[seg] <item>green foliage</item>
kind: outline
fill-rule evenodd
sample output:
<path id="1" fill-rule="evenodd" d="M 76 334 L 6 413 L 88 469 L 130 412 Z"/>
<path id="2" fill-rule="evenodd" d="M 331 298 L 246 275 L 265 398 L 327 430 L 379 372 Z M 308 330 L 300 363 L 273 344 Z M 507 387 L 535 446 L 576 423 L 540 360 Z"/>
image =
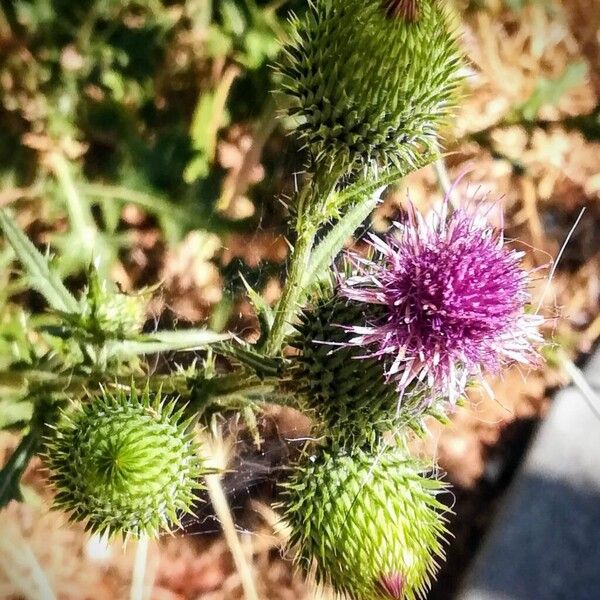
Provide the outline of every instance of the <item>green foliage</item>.
<path id="1" fill-rule="evenodd" d="M 568 65 L 560 76 L 554 79 L 550 79 L 542 77 L 538 81 L 534 91 L 528 100 L 521 105 L 516 107 L 511 115 L 506 119 L 510 122 L 533 122 L 538 117 L 540 109 L 546 105 L 557 105 L 567 91 L 583 82 L 587 73 L 588 68 L 586 62 L 576 62 Z"/>
<path id="2" fill-rule="evenodd" d="M 70 512 L 72 519 L 85 522 L 87 529 L 100 533 L 155 536 L 162 530 L 177 525 L 182 513 L 191 511 L 203 470 L 189 422 L 182 419 L 182 409 L 177 409 L 175 402 L 163 400 L 159 394 L 152 398 L 147 388 L 141 395 L 133 388 L 129 394 L 121 390 L 91 398 L 89 402 L 65 410 L 53 433 L 47 438 L 46 461 L 51 473 L 51 481 L 56 490 L 56 505 Z"/>
<path id="3" fill-rule="evenodd" d="M 438 0 L 422 0 L 416 21 L 389 16 L 382 0 L 317 0 L 309 6 L 306 16 L 293 20 L 293 39 L 286 46 L 279 67 L 289 104 L 287 114 L 296 119 L 296 134 L 307 145 L 313 166 L 324 163 L 336 172 L 360 172 L 380 168 L 385 169 L 406 161 L 413 163 L 420 152 L 435 145 L 438 128 L 448 117 L 456 102 L 461 78 L 459 74 L 461 60 L 446 10 Z"/>
<path id="4" fill-rule="evenodd" d="M 146 319 L 146 306 L 151 290 L 142 290 L 134 295 L 125 294 L 112 289 L 107 280 L 101 280 L 95 268 L 90 268 L 88 274 L 88 285 L 81 297 L 77 311 L 73 313 L 60 313 L 65 325 L 64 335 L 76 338 L 81 338 L 83 333 L 85 341 L 92 342 L 107 339 L 134 339 L 138 337 Z"/>
<path id="5" fill-rule="evenodd" d="M 24 267 L 26 276 L 31 285 L 42 294 L 52 310 L 49 322 L 44 322 L 39 330 L 48 336 L 46 340 L 54 356 L 62 364 L 57 375 L 65 375 L 69 372 L 89 376 L 93 371 L 102 372 L 109 366 L 114 374 L 120 373 L 122 367 L 129 369 L 134 368 L 133 359 L 139 355 L 197 348 L 230 338 L 228 334 L 218 334 L 205 330 L 193 330 L 174 332 L 157 332 L 146 336 L 140 333 L 146 318 L 146 304 L 151 290 L 143 290 L 134 295 L 128 295 L 117 291 L 111 283 L 101 278 L 95 268 L 88 268 L 87 285 L 79 300 L 71 294 L 53 268 L 48 257 L 41 254 L 17 226 L 7 213 L 0 209 L 0 227 L 9 241 L 16 256 Z M 26 361 L 29 367 L 34 367 L 47 356 L 32 349 Z M 57 365 L 53 364 L 52 369 L 56 370 Z"/>
<path id="6" fill-rule="evenodd" d="M 270 8 L 261 8 L 255 0 L 219 0 L 215 5 L 216 18 L 209 32 L 210 37 L 209 50 L 212 54 L 223 54 L 227 52 L 232 52 L 234 59 L 249 69 L 257 69 L 276 56 L 279 50 L 279 43 L 277 37 L 281 35 L 283 30 L 275 10 Z"/>
<path id="7" fill-rule="evenodd" d="M 47 432 L 49 424 L 53 423 L 56 418 L 56 406 L 46 402 L 39 402 L 32 416 L 28 432 L 22 439 L 0 472 L 0 510 L 12 500 L 22 501 L 22 494 L 20 486 L 20 480 L 31 459 L 37 452 L 41 445 L 43 435 Z"/>
<path id="8" fill-rule="evenodd" d="M 33 244 L 4 210 L 0 210 L 0 228 L 12 246 L 14 251 L 26 270 L 30 285 L 44 296 L 50 306 L 56 310 L 68 310 L 77 308 L 77 302 L 64 285 L 45 257 L 39 253 Z"/>
<path id="9" fill-rule="evenodd" d="M 192 228 L 220 230 L 234 228 L 238 224 L 214 214 L 226 173 L 216 162 L 216 148 L 223 126 L 232 121 L 247 126 L 260 117 L 271 113 L 269 96 L 271 73 L 266 64 L 279 49 L 278 37 L 283 36 L 281 13 L 262 0 L 240 0 L 187 2 L 87 0 L 76 6 L 63 0 L 34 0 L 9 3 L 0 10 L 4 54 L 0 60 L 0 183 L 10 188 L 23 189 L 38 205 L 43 197 L 41 220 L 51 224 L 50 243 L 56 254 L 56 268 L 63 276 L 81 273 L 94 258 L 103 277 L 108 274 L 121 249 L 130 245 L 130 238 L 118 232 L 123 201 L 139 203 L 157 218 L 169 241 L 177 240 Z M 53 225 L 67 216 L 69 226 L 55 231 Z M 227 74 L 233 71 L 237 74 L 229 81 Z"/>
<path id="10" fill-rule="evenodd" d="M 356 449 L 346 453 L 336 448 L 318 449 L 315 457 L 307 457 L 297 468 L 284 491 L 282 503 L 287 523 L 290 527 L 292 543 L 297 550 L 297 562 L 307 569 L 314 565 L 317 582 L 331 584 L 337 592 L 346 594 L 354 600 L 391 600 L 423 598 L 437 569 L 437 560 L 443 558 L 443 538 L 446 532 L 443 506 L 436 497 L 445 487 L 440 481 L 426 477 L 420 466 L 393 447 L 383 446 L 371 453 Z M 403 589 L 396 595 L 389 580 L 401 579 Z"/>

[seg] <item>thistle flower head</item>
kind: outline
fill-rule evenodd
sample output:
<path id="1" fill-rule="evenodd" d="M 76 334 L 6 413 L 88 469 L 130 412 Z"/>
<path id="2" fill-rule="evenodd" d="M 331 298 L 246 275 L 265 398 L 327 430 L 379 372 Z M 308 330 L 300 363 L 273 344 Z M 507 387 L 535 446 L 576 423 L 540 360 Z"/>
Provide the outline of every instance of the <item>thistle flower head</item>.
<path id="1" fill-rule="evenodd" d="M 412 600 L 423 597 L 438 566 L 436 561 L 443 558 L 443 539 L 445 532 L 444 507 L 436 497 L 445 487 L 440 481 L 426 477 L 420 465 L 389 445 L 370 451 L 355 448 L 346 453 L 331 448 L 319 449 L 316 456 L 299 465 L 284 491 L 282 503 L 287 523 L 291 530 L 291 542 L 297 553 L 296 561 L 307 570 L 313 568 L 318 582 L 330 584 L 339 594 L 344 593 L 354 600 Z"/>
<path id="2" fill-rule="evenodd" d="M 354 334 L 349 343 L 366 348 L 362 355 L 379 357 L 385 364 L 387 377 L 395 382 L 401 394 L 411 384 L 425 387 L 454 401 L 463 393 L 469 379 L 481 377 L 485 371 L 494 373 L 511 361 L 526 364 L 537 359 L 536 345 L 542 341 L 538 328 L 542 318 L 526 312 L 529 296 L 530 275 L 521 264 L 523 253 L 504 243 L 503 232 L 489 225 L 483 205 L 457 209 L 449 215 L 446 201 L 441 211 L 424 218 L 411 204 L 406 224 L 398 225 L 396 232 L 384 239 L 372 235 L 370 242 L 374 252 L 372 260 L 353 256 L 357 269 L 356 274 L 340 282 L 340 293 L 347 298 L 364 303 L 384 308 L 383 316 L 373 318 L 363 325 L 349 328 Z"/>
<path id="3" fill-rule="evenodd" d="M 299 352 L 281 382 L 283 387 L 300 398 L 304 408 L 313 414 L 321 437 L 334 438 L 339 445 L 348 447 L 356 445 L 363 447 L 377 444 L 383 433 L 399 431 L 401 427 L 408 426 L 420 433 L 424 430 L 421 421 L 429 409 L 427 399 L 419 389 L 415 394 L 407 393 L 400 408 L 398 404 L 398 394 L 393 382 L 387 381 L 383 362 L 376 357 L 364 358 L 358 366 L 356 359 L 362 357 L 364 350 L 348 344 L 354 335 L 339 324 L 361 324 L 364 318 L 365 304 L 334 296 L 333 289 L 322 288 L 303 311 L 296 326 L 297 333 L 290 342 Z M 383 316 L 383 307 L 371 306 L 370 312 L 380 311 Z M 436 408 L 445 408 L 445 402 Z"/>
<path id="4" fill-rule="evenodd" d="M 312 163 L 346 173 L 357 173 L 394 166 L 404 167 L 415 162 L 420 152 L 435 141 L 439 125 L 447 119 L 455 104 L 460 83 L 460 55 L 442 0 L 315 0 L 310 2 L 305 15 L 293 21 L 293 36 L 285 47 L 279 66 L 284 91 L 289 100 L 287 112 L 297 123 L 296 132 L 307 147 Z"/>
<path id="5" fill-rule="evenodd" d="M 70 512 L 72 520 L 85 522 L 87 529 L 99 533 L 155 536 L 161 530 L 178 523 L 180 513 L 189 512 L 194 501 L 202 470 L 196 446 L 181 413 L 172 402 L 161 401 L 160 397 L 151 398 L 147 391 L 139 395 L 134 390 L 130 395 L 120 391 L 113 395 L 107 392 L 65 412 L 51 437 L 47 440 L 46 461 L 51 473 L 50 479 L 56 490 L 55 505 Z"/>

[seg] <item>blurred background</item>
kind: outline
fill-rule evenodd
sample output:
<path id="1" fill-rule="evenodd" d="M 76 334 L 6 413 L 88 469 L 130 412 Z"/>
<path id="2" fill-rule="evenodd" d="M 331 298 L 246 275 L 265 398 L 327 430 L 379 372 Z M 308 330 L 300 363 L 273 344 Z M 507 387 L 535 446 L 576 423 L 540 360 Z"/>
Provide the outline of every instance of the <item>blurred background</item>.
<path id="1" fill-rule="evenodd" d="M 18 221 L 38 247 L 51 249 L 54 265 L 74 289 L 80 288 L 92 254 L 100 259 L 101 269 L 126 292 L 161 282 L 150 303 L 146 329 L 206 325 L 218 331 L 232 329 L 251 341 L 259 329 L 245 296 L 242 276 L 272 304 L 280 293 L 288 247 L 288 204 L 302 173 L 303 155 L 278 118 L 271 92 L 275 85 L 271 64 L 288 29 L 286 19 L 291 10 L 302 12 L 306 0 L 12 0 L 0 4 L 0 206 L 11 206 Z M 472 170 L 457 192 L 472 195 L 477 189 L 503 201 L 507 236 L 522 239 L 529 267 L 541 267 L 556 257 L 584 206 L 586 211 L 565 249 L 544 299 L 548 338 L 554 340 L 544 367 L 526 375 L 515 369 L 492 383 L 497 400 L 473 393 L 469 406 L 458 410 L 448 428 L 431 425 L 432 436 L 419 443 L 422 453 L 437 456 L 455 492 L 448 560 L 429 598 L 450 600 L 463 580 L 533 434 L 549 408 L 554 390 L 578 372 L 573 364 L 592 350 L 600 331 L 600 4 L 595 0 L 454 0 L 469 70 L 467 90 L 455 124 L 445 132 L 445 169 L 424 168 L 389 191 L 383 204 L 361 230 L 385 230 L 402 209 L 408 188 L 413 200 L 425 207 L 442 198 L 440 179 L 455 177 L 468 163 Z M 105 543 L 66 523 L 65 515 L 48 510 L 50 499 L 39 462 L 32 462 L 24 478 L 26 504 L 11 503 L 0 515 L 0 598 L 48 598 L 48 586 L 58 599 L 127 599 L 136 544 Z M 282 551 L 285 535 L 271 506 L 276 481 L 295 445 L 289 441 L 309 431 L 305 418 L 291 411 L 267 408 L 258 423 L 263 443 L 257 448 L 250 433 L 236 423 L 223 423 L 223 462 L 231 469 L 242 466 L 243 477 L 228 475 L 223 479 L 256 592 L 259 598 L 299 600 L 317 597 Z M 240 574 L 208 504 L 185 529 L 150 546 L 146 596 L 154 600 L 219 600 L 243 598 Z M 9 372 L 15 338 L 45 307 L 15 271 L 13 252 L 4 242 L 0 247 L 0 370 Z M 10 427 L 18 417 L 0 406 L 0 464 L 18 442 Z M 535 296 L 541 299 L 548 271 L 541 270 Z"/>

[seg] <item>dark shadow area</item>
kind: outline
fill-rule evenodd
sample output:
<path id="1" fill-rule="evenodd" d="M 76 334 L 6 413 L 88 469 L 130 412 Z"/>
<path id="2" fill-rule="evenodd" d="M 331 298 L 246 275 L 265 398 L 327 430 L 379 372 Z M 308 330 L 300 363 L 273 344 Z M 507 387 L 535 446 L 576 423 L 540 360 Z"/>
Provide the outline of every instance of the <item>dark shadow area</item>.
<path id="1" fill-rule="evenodd" d="M 503 524 L 485 544 L 480 556 L 476 578 L 471 583 L 474 590 L 468 598 L 499 598 L 511 600 L 597 600 L 600 596 L 600 491 L 590 483 L 590 489 L 582 489 L 570 486 L 566 481 L 555 481 L 536 476 L 526 476 L 517 482 L 500 517 Z"/>
<path id="2" fill-rule="evenodd" d="M 539 419 L 519 419 L 505 427 L 497 444 L 487 449 L 486 458 L 487 470 L 474 488 L 464 488 L 452 481 L 451 493 L 445 500 L 447 504 L 452 505 L 454 514 L 450 517 L 449 528 L 452 534 L 446 552 L 446 561 L 442 563 L 441 570 L 427 598 L 429 600 L 452 600 L 463 580 L 475 555 L 481 546 L 482 541 L 505 497 L 504 495 L 518 468 L 539 423 Z"/>
<path id="3" fill-rule="evenodd" d="M 227 470 L 222 478 L 222 485 L 230 506 L 237 527 L 241 530 L 251 530 L 257 526 L 258 517 L 250 505 L 250 501 L 260 501 L 267 504 L 277 501 L 278 483 L 285 480 L 289 475 L 290 471 L 289 465 L 298 457 L 310 432 L 309 421 L 290 409 L 277 414 L 264 416 L 258 424 L 263 441 L 259 448 L 247 430 L 239 435 Z M 203 489 L 199 495 L 199 501 L 194 508 L 194 515 L 184 515 L 182 522 L 185 535 L 202 536 L 221 533 L 221 525 L 215 514 L 207 492 Z"/>

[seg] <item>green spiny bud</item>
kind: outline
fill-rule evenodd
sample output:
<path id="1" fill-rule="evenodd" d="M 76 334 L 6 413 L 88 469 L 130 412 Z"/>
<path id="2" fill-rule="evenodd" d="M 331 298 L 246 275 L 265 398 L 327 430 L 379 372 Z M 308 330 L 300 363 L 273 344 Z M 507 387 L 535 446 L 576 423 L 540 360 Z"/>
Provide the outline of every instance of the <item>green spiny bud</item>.
<path id="1" fill-rule="evenodd" d="M 342 326 L 355 323 L 363 316 L 364 308 L 356 303 L 350 303 L 340 299 L 322 299 L 302 313 L 297 328 L 299 333 L 291 342 L 300 352 L 289 373 L 289 384 L 301 397 L 306 409 L 313 413 L 326 432 L 334 432 L 338 440 L 347 439 L 350 445 L 376 442 L 382 432 L 391 430 L 398 421 L 398 395 L 393 385 L 388 385 L 385 380 L 383 366 L 377 359 L 355 360 L 361 354 L 358 348 L 337 345 L 346 341 L 348 334 Z"/>
<path id="2" fill-rule="evenodd" d="M 356 449 L 347 454 L 321 449 L 316 457 L 301 464 L 285 487 L 282 504 L 286 520 L 291 530 L 291 543 L 297 553 L 297 562 L 306 569 L 313 568 L 318 582 L 330 584 L 338 593 L 345 593 L 354 600 L 412 600 L 423 597 L 438 567 L 437 561 L 444 558 L 443 546 L 445 529 L 444 506 L 436 497 L 446 487 L 438 480 L 426 477 L 418 464 L 390 446 L 381 446 L 377 452 L 367 452 Z"/>
<path id="3" fill-rule="evenodd" d="M 72 407 L 64 412 L 52 436 L 47 440 L 46 461 L 51 472 L 50 479 L 56 490 L 55 505 L 70 512 L 72 520 L 85 522 L 88 530 L 100 533 L 156 536 L 160 530 L 178 524 L 180 514 L 191 510 L 203 470 L 188 422 L 182 419 L 182 409 L 176 409 L 175 401 L 163 401 L 158 394 L 152 399 L 147 389 L 140 395 L 134 389 L 129 396 L 120 390 L 114 395 L 107 392 L 91 398 L 89 402 Z"/>
<path id="4" fill-rule="evenodd" d="M 117 292 L 106 296 L 106 300 L 99 304 L 94 313 L 90 316 L 94 320 L 98 330 L 111 334 L 117 337 L 133 337 L 140 332 L 145 320 L 146 299 L 142 294 L 130 295 Z"/>
<path id="5" fill-rule="evenodd" d="M 361 348 L 345 344 L 351 335 L 344 326 L 365 324 L 365 319 L 376 318 L 378 307 L 373 304 L 371 315 L 365 316 L 365 305 L 326 295 L 328 291 L 321 291 L 324 295 L 301 313 L 296 335 L 290 344 L 300 351 L 282 384 L 300 396 L 305 408 L 315 415 L 326 435 L 335 436 L 337 442 L 347 446 L 370 444 L 377 444 L 383 433 L 408 426 L 420 432 L 424 429 L 421 420 L 432 408 L 425 403 L 422 395 L 405 393 L 401 400 L 395 385 L 386 380 L 383 361 L 373 358 L 365 358 Z M 440 409 L 435 403 L 433 408 Z"/>
<path id="6" fill-rule="evenodd" d="M 140 333 L 145 320 L 148 297 L 150 290 L 143 290 L 131 295 L 116 291 L 109 282 L 101 280 L 96 270 L 92 266 L 88 273 L 88 285 L 79 301 L 79 309 L 77 313 L 62 313 L 62 318 L 66 325 L 70 327 L 72 336 L 92 341 L 99 341 L 109 338 L 121 339 L 134 337 Z"/>
<path id="7" fill-rule="evenodd" d="M 297 118 L 297 132 L 308 148 L 313 163 L 327 164 L 330 169 L 343 172 L 363 172 L 374 168 L 403 167 L 406 163 L 413 164 L 420 152 L 433 146 L 439 126 L 448 118 L 457 101 L 457 93 L 461 80 L 461 58 L 447 12 L 441 0 L 315 0 L 310 3 L 305 16 L 294 20 L 292 40 L 285 47 L 279 70 L 283 77 L 283 90 L 290 99 L 289 115 Z"/>

